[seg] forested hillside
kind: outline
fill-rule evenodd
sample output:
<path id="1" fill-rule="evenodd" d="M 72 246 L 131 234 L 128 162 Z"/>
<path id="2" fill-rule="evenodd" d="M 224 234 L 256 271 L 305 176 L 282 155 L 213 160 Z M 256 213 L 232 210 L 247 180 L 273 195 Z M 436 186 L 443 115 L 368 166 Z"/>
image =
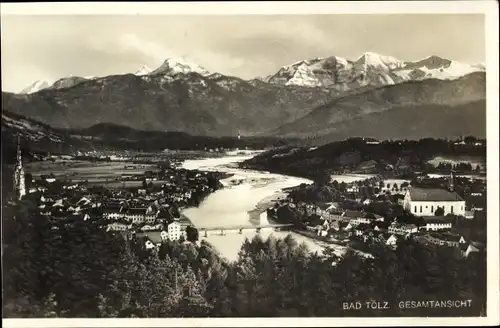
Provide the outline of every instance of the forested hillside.
<path id="1" fill-rule="evenodd" d="M 4 317 L 184 317 L 232 317 L 357 316 L 485 316 L 486 279 L 486 253 L 479 253 L 465 259 L 450 248 L 425 248 L 410 240 L 402 242 L 396 250 L 374 245 L 369 246 L 374 258 L 363 258 L 349 252 L 340 259 L 329 250 L 322 256 L 310 254 L 304 245 L 300 245 L 292 238 L 263 240 L 258 237 L 243 244 L 237 263 L 226 263 L 207 242 L 197 246 L 190 243 L 166 243 L 155 254 L 145 250 L 142 245 L 126 239 L 121 235 L 107 232 L 92 224 L 73 221 L 69 218 L 52 221 L 38 215 L 35 200 L 25 199 L 17 206 L 5 206 L 3 216 L 4 266 Z M 471 300 L 471 307 L 402 309 L 398 305 L 401 300 Z M 343 303 L 358 300 L 388 301 L 390 308 L 383 311 L 364 308 L 360 310 L 343 310 Z"/>

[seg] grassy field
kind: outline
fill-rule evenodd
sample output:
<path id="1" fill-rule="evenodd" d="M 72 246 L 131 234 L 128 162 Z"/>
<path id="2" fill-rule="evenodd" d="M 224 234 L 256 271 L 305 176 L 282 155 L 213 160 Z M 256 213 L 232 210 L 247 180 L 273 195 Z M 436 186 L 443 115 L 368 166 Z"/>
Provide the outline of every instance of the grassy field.
<path id="1" fill-rule="evenodd" d="M 34 162 L 26 164 L 26 172 L 31 173 L 34 177 L 38 177 L 42 175 L 54 174 L 56 178 L 66 178 L 76 182 L 87 180 L 92 185 L 105 185 L 109 187 L 134 187 L 142 185 L 142 181 L 125 181 L 122 185 L 122 181 L 115 181 L 123 174 L 141 174 L 149 170 L 157 170 L 156 165 L 140 164 L 133 164 L 125 162 L 100 162 L 96 163 L 85 161 L 69 161 L 67 162 Z M 164 183 L 164 181 L 153 181 L 154 185 Z M 130 167 L 125 170 L 125 166 Z"/>
<path id="2" fill-rule="evenodd" d="M 102 180 L 92 181 L 88 180 L 90 186 L 94 185 L 98 185 L 103 186 L 110 188 L 120 188 L 139 187 L 142 185 L 142 181 L 107 181 L 100 179 Z M 166 182 L 165 180 L 159 180 L 155 181 L 152 181 L 153 185 L 160 185 Z"/>

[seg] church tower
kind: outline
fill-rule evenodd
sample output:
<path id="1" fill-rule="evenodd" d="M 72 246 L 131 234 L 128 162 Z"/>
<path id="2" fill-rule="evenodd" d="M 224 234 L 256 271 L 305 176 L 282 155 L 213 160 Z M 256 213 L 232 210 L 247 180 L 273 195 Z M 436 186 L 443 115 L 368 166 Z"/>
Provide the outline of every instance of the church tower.
<path id="1" fill-rule="evenodd" d="M 453 172 L 450 172 L 450 176 L 448 182 L 448 190 L 452 192 L 454 191 L 454 179 Z"/>
<path id="2" fill-rule="evenodd" d="M 17 197 L 20 199 L 26 194 L 25 178 L 25 174 L 22 162 L 22 156 L 20 144 L 20 136 L 18 136 L 17 149 L 17 160 L 14 173 L 14 181 L 15 185 L 14 186 Z"/>

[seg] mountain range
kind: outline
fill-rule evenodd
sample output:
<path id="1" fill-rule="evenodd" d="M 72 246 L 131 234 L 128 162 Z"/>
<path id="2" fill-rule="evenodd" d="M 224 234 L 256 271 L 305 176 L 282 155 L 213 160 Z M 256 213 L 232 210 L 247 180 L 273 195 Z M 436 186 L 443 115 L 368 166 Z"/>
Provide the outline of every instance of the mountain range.
<path id="1" fill-rule="evenodd" d="M 167 59 L 159 68 L 140 67 L 135 73 L 91 78 L 74 77 L 62 78 L 49 87 L 47 83 L 38 82 L 20 94 L 2 92 L 2 109 L 31 118 L 56 128 L 75 129 L 87 128 L 100 123 L 110 123 L 140 130 L 185 132 L 194 135 L 217 136 L 252 136 L 297 137 L 325 142 L 352 136 L 375 136 L 382 139 L 404 137 L 432 136 L 453 137 L 468 134 L 485 136 L 486 94 L 484 65 L 470 65 L 434 56 L 413 62 L 401 61 L 393 57 L 368 52 L 353 61 L 335 56 L 305 60 L 282 67 L 274 74 L 262 79 L 246 80 L 209 71 L 183 59 Z M 369 122 L 378 122 L 378 128 Z"/>
<path id="2" fill-rule="evenodd" d="M 264 81 L 284 85 L 291 85 L 334 88 L 340 90 L 354 89 L 369 86 L 376 87 L 396 84 L 407 81 L 413 81 L 434 78 L 444 80 L 452 80 L 474 72 L 485 71 L 485 67 L 481 64 L 471 65 L 445 59 L 435 56 L 430 56 L 415 62 L 404 62 L 393 57 L 367 52 L 354 61 L 335 56 L 301 61 L 282 67 L 276 74 L 268 76 Z"/>

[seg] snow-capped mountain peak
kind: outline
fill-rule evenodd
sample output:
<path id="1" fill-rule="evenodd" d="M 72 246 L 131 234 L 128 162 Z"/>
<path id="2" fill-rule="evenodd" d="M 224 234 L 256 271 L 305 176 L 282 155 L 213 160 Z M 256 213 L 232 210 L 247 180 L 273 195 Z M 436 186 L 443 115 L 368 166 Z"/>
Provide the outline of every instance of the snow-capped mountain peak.
<path id="1" fill-rule="evenodd" d="M 480 71 L 485 71 L 486 69 L 486 65 L 483 63 L 477 63 L 479 64 L 470 65 L 474 68 Z"/>
<path id="2" fill-rule="evenodd" d="M 152 72 L 153 70 L 149 67 L 146 65 L 142 65 L 135 73 L 135 75 L 139 76 L 146 75 Z"/>
<path id="3" fill-rule="evenodd" d="M 24 88 L 20 93 L 23 94 L 29 94 L 34 93 L 49 87 L 50 86 L 49 82 L 48 82 L 44 80 L 40 80 L 36 81 Z"/>
<path id="4" fill-rule="evenodd" d="M 356 63 L 366 65 L 364 66 L 381 69 L 386 69 L 390 70 L 403 67 L 405 63 L 401 61 L 394 57 L 390 56 L 381 55 L 373 52 L 366 52 L 357 59 Z"/>
<path id="5" fill-rule="evenodd" d="M 335 56 L 298 61 L 292 64 L 281 67 L 276 73 L 267 77 L 264 81 L 274 84 L 332 88 L 343 91 L 355 89 L 366 86 L 376 87 L 401 83 L 406 81 L 433 78 L 445 80 L 452 80 L 474 72 L 485 72 L 485 67 L 480 64 L 471 65 L 446 59 L 433 55 L 413 62 L 400 60 L 394 57 L 371 52 L 365 52 L 354 61 Z"/>
<path id="6" fill-rule="evenodd" d="M 454 61 L 450 61 L 448 65 L 440 67 L 430 67 L 424 66 L 419 69 L 424 72 L 426 78 L 435 78 L 445 80 L 450 80 L 455 79 L 459 77 L 479 71 L 485 71 L 480 67 L 476 67 L 476 65 L 471 65 Z"/>
<path id="7" fill-rule="evenodd" d="M 156 75 L 160 74 L 173 75 L 180 73 L 185 74 L 194 72 L 206 76 L 212 74 L 199 65 L 188 61 L 183 58 L 168 58 L 160 67 L 150 73 L 150 75 Z"/>

